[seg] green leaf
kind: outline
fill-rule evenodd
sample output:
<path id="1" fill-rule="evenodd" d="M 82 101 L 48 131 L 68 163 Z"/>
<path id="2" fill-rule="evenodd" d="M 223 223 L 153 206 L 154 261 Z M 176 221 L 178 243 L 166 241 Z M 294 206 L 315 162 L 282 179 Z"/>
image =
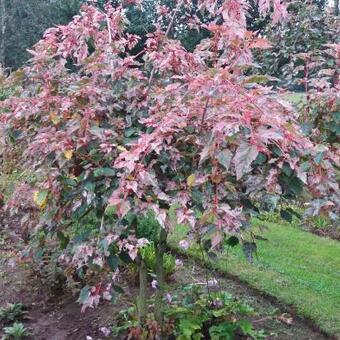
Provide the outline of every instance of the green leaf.
<path id="1" fill-rule="evenodd" d="M 85 286 L 81 289 L 79 297 L 77 301 L 78 302 L 82 304 L 84 304 L 88 299 L 91 293 L 91 287 L 88 285 Z"/>
<path id="2" fill-rule="evenodd" d="M 190 340 L 192 336 L 200 330 L 202 326 L 198 321 L 187 319 L 181 319 L 179 325 L 180 332 L 186 337 L 184 338 Z"/>
<path id="3" fill-rule="evenodd" d="M 200 216 L 199 220 L 202 225 L 211 224 L 209 223 L 213 224 L 215 220 L 215 214 L 211 211 L 207 211 L 203 213 L 202 216 Z M 210 228 L 209 230 L 211 230 Z"/>
<path id="4" fill-rule="evenodd" d="M 237 322 L 239 323 L 238 324 L 240 328 L 245 335 L 252 335 L 253 333 L 253 329 L 252 325 L 249 321 L 245 320 L 241 320 Z"/>
<path id="5" fill-rule="evenodd" d="M 114 271 L 118 268 L 119 260 L 118 256 L 114 255 L 111 254 L 108 258 L 107 256 L 107 262 L 112 271 Z"/>
<path id="6" fill-rule="evenodd" d="M 280 213 L 280 215 L 282 218 L 290 223 L 292 222 L 292 215 L 286 210 L 281 210 Z"/>
<path id="7" fill-rule="evenodd" d="M 276 80 L 278 79 L 265 75 L 252 75 L 254 76 L 247 77 L 245 81 L 245 84 L 249 84 L 256 83 L 260 84 L 261 83 L 266 83 L 270 81 Z"/>
<path id="8" fill-rule="evenodd" d="M 305 162 L 303 162 L 300 167 L 303 171 L 307 171 L 310 170 L 311 166 L 311 164 L 307 161 Z"/>
<path id="9" fill-rule="evenodd" d="M 324 155 L 324 152 L 318 152 L 314 159 L 317 164 L 320 164 L 323 159 Z"/>
<path id="10" fill-rule="evenodd" d="M 300 180 L 296 177 L 294 177 L 290 179 L 288 183 L 289 190 L 295 195 L 297 196 L 300 195 L 303 189 L 303 185 L 301 180 Z"/>
<path id="11" fill-rule="evenodd" d="M 230 237 L 226 240 L 226 244 L 229 246 L 234 247 L 239 244 L 239 240 L 236 236 L 232 236 Z"/>
<path id="12" fill-rule="evenodd" d="M 293 171 L 288 163 L 285 163 L 282 168 L 282 172 L 287 176 L 291 176 L 293 172 Z"/>
<path id="13" fill-rule="evenodd" d="M 272 151 L 274 155 L 275 156 L 276 156 L 280 157 L 282 154 L 282 152 L 280 148 L 275 145 L 273 146 L 272 147 Z"/>
<path id="14" fill-rule="evenodd" d="M 213 326 L 209 328 L 209 333 L 211 337 L 212 340 L 233 340 L 234 338 L 234 334 L 237 328 L 238 327 L 234 324 L 227 322 L 226 322 Z"/>
<path id="15" fill-rule="evenodd" d="M 291 214 L 295 216 L 299 219 L 302 219 L 302 215 L 293 209 L 291 208 L 287 208 L 286 210 Z"/>
<path id="16" fill-rule="evenodd" d="M 250 199 L 246 198 L 242 198 L 241 200 L 241 204 L 242 204 L 244 208 L 250 209 L 258 213 L 259 213 L 259 209 L 254 205 Z"/>
<path id="17" fill-rule="evenodd" d="M 217 158 L 218 162 L 228 170 L 229 169 L 232 158 L 232 153 L 228 150 L 223 150 L 217 154 Z"/>
<path id="18" fill-rule="evenodd" d="M 306 136 L 310 135 L 313 129 L 313 124 L 309 122 L 306 122 L 302 124 L 301 127 L 303 134 Z"/>
<path id="19" fill-rule="evenodd" d="M 212 243 L 210 239 L 206 239 L 208 240 L 204 240 L 202 243 L 202 246 L 203 248 L 206 252 L 210 250 L 212 246 Z"/>
<path id="20" fill-rule="evenodd" d="M 95 188 L 96 186 L 94 182 L 88 181 L 86 183 L 85 181 L 84 188 L 89 192 L 95 192 Z"/>
<path id="21" fill-rule="evenodd" d="M 59 231 L 57 232 L 57 236 L 60 242 L 60 249 L 63 250 L 66 248 L 69 243 L 70 239 L 70 238 L 67 234 L 65 237 L 65 234 L 63 232 Z"/>
<path id="22" fill-rule="evenodd" d="M 260 235 L 254 235 L 254 238 L 258 240 L 264 241 L 268 241 L 268 238 L 263 237 Z"/>
<path id="23" fill-rule="evenodd" d="M 255 164 L 260 165 L 264 164 L 267 160 L 267 156 L 263 153 L 261 153 L 263 152 L 259 153 L 255 161 Z"/>
<path id="24" fill-rule="evenodd" d="M 19 130 L 14 130 L 11 128 L 10 128 L 7 133 L 8 133 L 8 136 L 11 143 L 15 143 L 20 136 L 21 136 L 22 132 Z"/>
<path id="25" fill-rule="evenodd" d="M 75 179 L 67 177 L 63 176 L 65 177 L 61 177 L 61 181 L 66 185 L 74 187 L 78 186 L 77 185 L 77 181 Z"/>
<path id="26" fill-rule="evenodd" d="M 138 130 L 138 129 L 134 127 L 129 127 L 131 128 L 127 128 L 124 132 L 125 137 L 129 138 L 135 136 L 137 136 L 139 131 Z"/>
<path id="27" fill-rule="evenodd" d="M 97 177 L 103 176 L 106 177 L 111 177 L 115 176 L 116 172 L 114 169 L 105 167 L 103 168 L 99 168 L 94 170 L 94 176 Z"/>
<path id="28" fill-rule="evenodd" d="M 128 253 L 124 251 L 123 251 L 119 253 L 119 257 L 121 261 L 127 264 L 131 263 L 132 261 Z"/>
<path id="29" fill-rule="evenodd" d="M 114 291 L 120 294 L 123 294 L 124 292 L 123 288 L 117 285 L 113 284 L 112 287 Z"/>

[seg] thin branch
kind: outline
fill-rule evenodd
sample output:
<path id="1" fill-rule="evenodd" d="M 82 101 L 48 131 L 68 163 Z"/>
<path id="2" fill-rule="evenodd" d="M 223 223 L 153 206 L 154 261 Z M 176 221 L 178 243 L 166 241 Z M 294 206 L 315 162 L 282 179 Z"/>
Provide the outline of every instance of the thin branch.
<path id="1" fill-rule="evenodd" d="M 182 5 L 184 1 L 182 1 L 184 0 L 180 1 L 174 10 L 174 11 L 169 24 L 165 33 L 165 38 L 167 38 L 170 33 L 171 30 L 174 23 L 174 21 L 178 11 Z M 148 82 L 147 94 L 148 94 L 151 87 L 151 84 L 155 74 L 156 68 L 154 65 L 153 68 L 152 68 Z"/>
<path id="2" fill-rule="evenodd" d="M 203 126 L 205 119 L 209 103 L 210 99 L 210 98 L 209 96 L 206 100 L 205 106 L 203 111 L 201 120 L 199 132 L 201 133 L 203 128 Z"/>
<path id="3" fill-rule="evenodd" d="M 112 38 L 112 31 L 111 24 L 109 18 L 109 17 L 105 12 L 104 14 L 106 18 L 107 25 L 109 36 L 109 46 L 111 47 L 113 39 Z M 113 69 L 113 61 L 111 57 L 110 59 L 110 67 L 112 71 Z"/>

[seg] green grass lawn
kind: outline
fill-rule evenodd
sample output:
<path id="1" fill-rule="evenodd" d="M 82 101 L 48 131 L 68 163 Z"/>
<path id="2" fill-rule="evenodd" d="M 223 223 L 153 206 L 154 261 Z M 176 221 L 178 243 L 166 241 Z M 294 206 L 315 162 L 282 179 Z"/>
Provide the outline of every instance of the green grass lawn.
<path id="1" fill-rule="evenodd" d="M 269 223 L 265 223 L 268 228 L 263 235 L 269 241 L 257 241 L 258 257 L 253 264 L 248 263 L 239 246 L 229 250 L 227 256 L 226 252 L 221 255 L 218 260 L 209 261 L 209 265 L 221 271 L 235 275 L 243 281 L 267 294 L 275 297 L 285 303 L 294 305 L 298 314 L 310 318 L 325 332 L 340 337 L 340 243 L 333 240 L 319 237 L 291 226 Z M 185 236 L 188 228 L 178 225 L 174 233 L 170 238 L 169 244 L 175 248 L 179 240 Z M 188 250 L 190 255 L 200 259 L 200 253 L 195 246 Z"/>

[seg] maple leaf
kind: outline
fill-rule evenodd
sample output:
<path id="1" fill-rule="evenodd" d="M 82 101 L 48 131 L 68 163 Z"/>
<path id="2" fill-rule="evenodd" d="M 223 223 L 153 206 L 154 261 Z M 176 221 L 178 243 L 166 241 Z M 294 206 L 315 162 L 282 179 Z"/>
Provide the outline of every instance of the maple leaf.
<path id="1" fill-rule="evenodd" d="M 220 164 L 224 166 L 227 171 L 229 169 L 232 158 L 232 154 L 230 150 L 221 150 L 217 155 L 217 159 Z"/>
<path id="2" fill-rule="evenodd" d="M 251 170 L 251 164 L 257 157 L 259 152 L 258 151 L 256 146 L 243 142 L 243 144 L 242 142 L 238 148 L 237 147 L 236 153 L 233 159 L 233 162 L 235 166 L 237 180 L 241 179 L 243 176 Z"/>

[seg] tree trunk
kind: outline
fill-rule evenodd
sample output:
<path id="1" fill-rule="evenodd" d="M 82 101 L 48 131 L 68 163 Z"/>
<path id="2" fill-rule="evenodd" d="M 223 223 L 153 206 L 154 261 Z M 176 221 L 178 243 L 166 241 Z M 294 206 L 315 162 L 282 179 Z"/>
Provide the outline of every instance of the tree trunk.
<path id="1" fill-rule="evenodd" d="M 157 289 L 155 297 L 155 308 L 154 313 L 155 319 L 161 329 L 162 335 L 164 331 L 164 316 L 163 314 L 164 310 L 163 306 L 164 288 L 164 254 L 166 249 L 166 245 L 167 233 L 165 229 L 161 228 L 159 240 L 156 247 L 156 266 L 155 271 L 156 269 L 157 285 Z"/>
<path id="2" fill-rule="evenodd" d="M 6 18 L 7 14 L 5 0 L 0 0 L 0 65 L 5 66 L 5 42 L 6 24 Z"/>
<path id="3" fill-rule="evenodd" d="M 334 14 L 335 16 L 339 16 L 340 9 L 339 8 L 339 0 L 334 0 Z"/>
<path id="4" fill-rule="evenodd" d="M 141 256 L 140 256 L 137 262 L 138 263 L 139 273 L 139 295 L 137 303 L 138 313 L 138 320 L 141 327 L 144 327 L 146 321 L 147 309 L 147 268 L 145 263 Z"/>

